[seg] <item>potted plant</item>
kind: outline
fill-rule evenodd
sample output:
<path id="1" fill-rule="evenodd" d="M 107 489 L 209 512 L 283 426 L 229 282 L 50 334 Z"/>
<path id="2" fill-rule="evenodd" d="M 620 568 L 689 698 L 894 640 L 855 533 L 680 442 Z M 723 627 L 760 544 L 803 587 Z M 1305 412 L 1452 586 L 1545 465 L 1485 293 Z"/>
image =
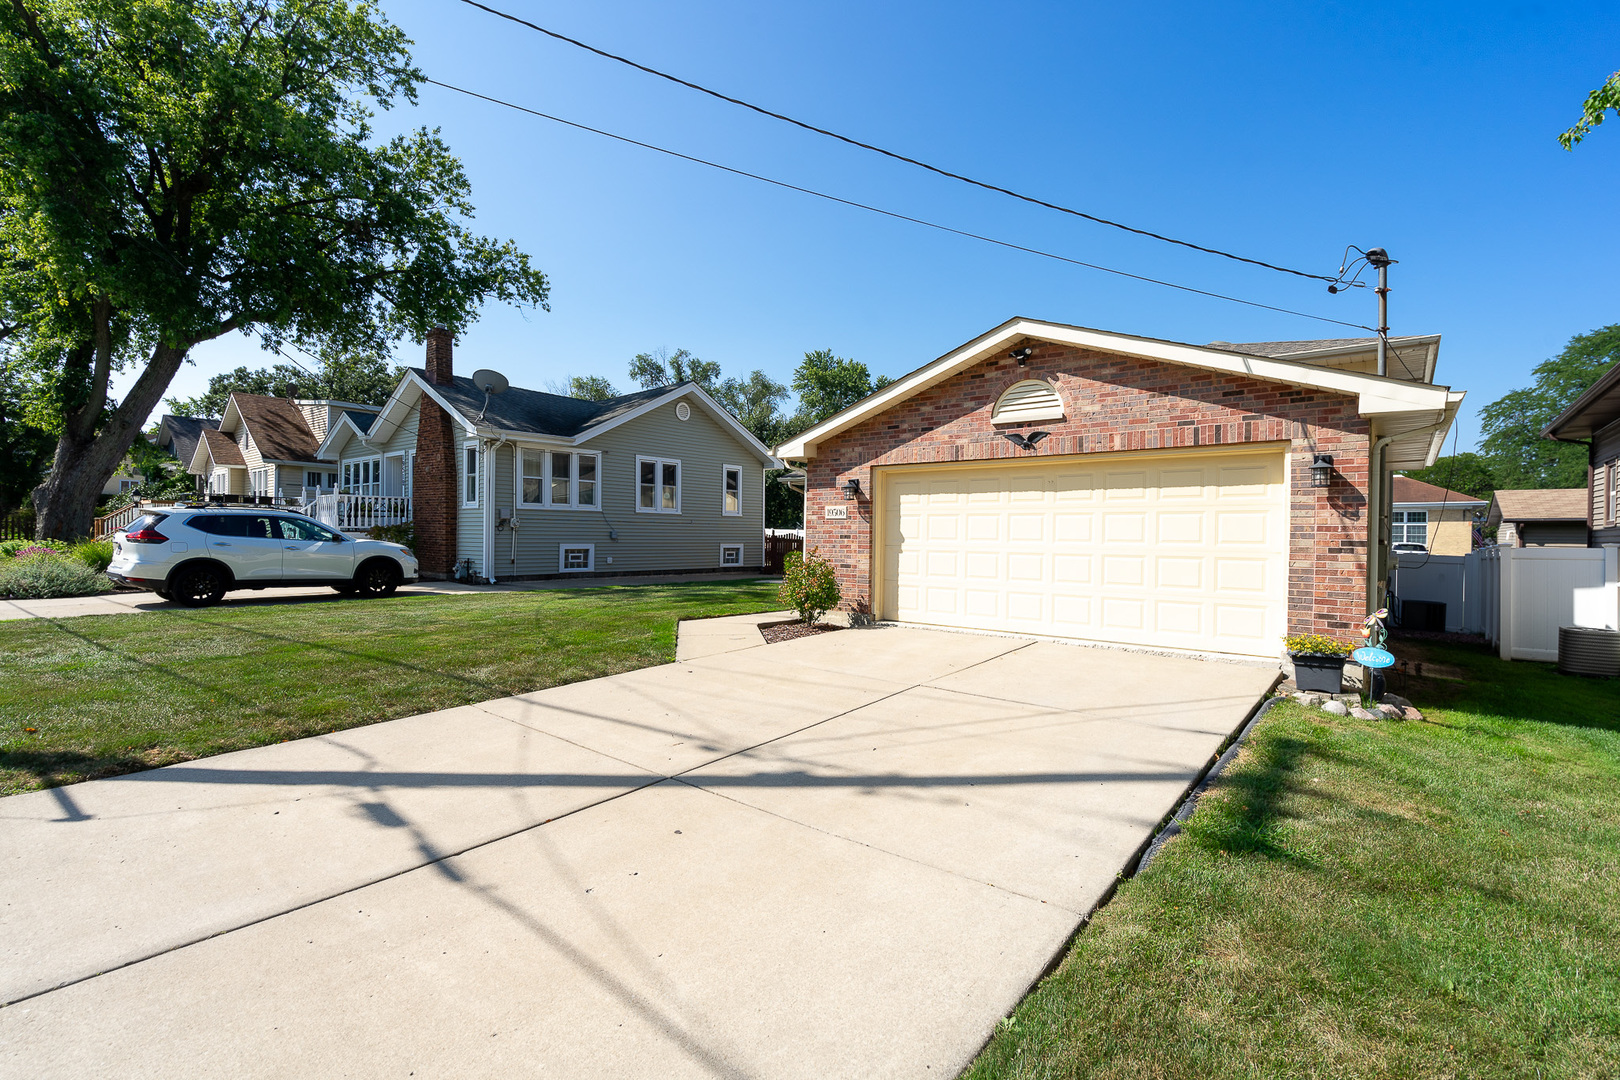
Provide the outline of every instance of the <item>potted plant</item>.
<path id="1" fill-rule="evenodd" d="M 1341 692 L 1343 667 L 1353 647 L 1321 634 L 1287 635 L 1285 645 L 1295 670 L 1295 681 L 1299 690 L 1335 694 Z"/>

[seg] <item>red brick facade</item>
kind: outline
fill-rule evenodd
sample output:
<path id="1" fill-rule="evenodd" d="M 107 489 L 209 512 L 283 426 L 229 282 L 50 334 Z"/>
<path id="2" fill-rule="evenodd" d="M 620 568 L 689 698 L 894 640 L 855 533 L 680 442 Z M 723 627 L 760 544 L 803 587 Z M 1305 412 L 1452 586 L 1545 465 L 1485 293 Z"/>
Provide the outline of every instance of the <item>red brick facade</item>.
<path id="1" fill-rule="evenodd" d="M 453 571 L 456 555 L 458 502 L 457 493 L 456 427 L 448 413 L 424 393 L 421 399 L 416 451 L 412 471 L 413 518 L 420 573 L 428 578 L 446 578 Z M 430 383 L 447 384 L 453 380 L 453 339 L 448 330 L 434 329 L 427 334 L 425 365 Z"/>
<path id="2" fill-rule="evenodd" d="M 1364 618 L 1367 539 L 1368 427 L 1352 398 L 1244 377 L 1026 339 L 1009 347 L 1028 346 L 1035 350 L 1022 367 L 1002 352 L 818 445 L 807 469 L 806 542 L 837 566 L 846 609 L 871 600 L 874 466 L 977 461 L 1253 443 L 1291 443 L 1292 478 L 1288 605 L 1289 633 L 1321 632 L 1345 640 Z M 1007 387 L 1024 379 L 1044 379 L 1055 385 L 1066 407 L 1064 420 L 996 428 L 989 421 L 994 403 Z M 1335 473 L 1329 488 L 1312 488 L 1310 472 L 1313 451 L 1333 455 Z M 999 432 L 1029 428 L 1052 433 L 1032 452 L 1015 448 Z M 826 521 L 822 508 L 833 501 L 850 507 L 848 521 Z M 861 483 L 862 499 L 848 503 L 840 486 L 853 477 Z"/>

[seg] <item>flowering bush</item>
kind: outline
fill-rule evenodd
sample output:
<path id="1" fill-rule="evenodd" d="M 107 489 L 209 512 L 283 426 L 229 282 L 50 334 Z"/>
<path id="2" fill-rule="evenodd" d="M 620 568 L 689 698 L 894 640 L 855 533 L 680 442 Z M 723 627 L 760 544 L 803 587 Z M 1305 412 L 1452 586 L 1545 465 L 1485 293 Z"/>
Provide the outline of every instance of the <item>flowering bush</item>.
<path id="1" fill-rule="evenodd" d="M 1352 652 L 1353 646 L 1319 634 L 1285 636 L 1285 647 L 1290 655 L 1299 656 L 1315 656 L 1338 657 L 1347 656 Z"/>
<path id="2" fill-rule="evenodd" d="M 784 566 L 784 579 L 779 591 L 779 599 L 794 608 L 806 625 L 814 624 L 828 611 L 837 606 L 841 596 L 834 569 L 829 561 L 817 555 L 815 548 L 807 554 L 797 551 L 788 553 Z"/>
<path id="3" fill-rule="evenodd" d="M 13 557 L 18 558 L 23 558 L 38 555 L 54 555 L 61 554 L 56 550 L 49 547 L 37 545 L 31 545 L 19 549 L 13 553 Z"/>
<path id="4" fill-rule="evenodd" d="M 23 599 L 42 599 L 96 595 L 110 590 L 112 586 L 103 573 L 74 558 L 58 554 L 49 548 L 25 549 L 16 557 L 0 562 L 0 595 Z"/>

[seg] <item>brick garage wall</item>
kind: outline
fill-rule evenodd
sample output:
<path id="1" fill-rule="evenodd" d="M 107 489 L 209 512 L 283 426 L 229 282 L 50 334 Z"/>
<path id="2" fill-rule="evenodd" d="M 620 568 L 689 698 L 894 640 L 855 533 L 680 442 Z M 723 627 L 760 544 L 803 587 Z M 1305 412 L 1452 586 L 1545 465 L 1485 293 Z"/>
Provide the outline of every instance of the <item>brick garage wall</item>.
<path id="1" fill-rule="evenodd" d="M 413 517 L 420 573 L 425 577 L 446 578 L 452 572 L 456 558 L 458 500 L 457 493 L 456 425 L 445 410 L 425 394 L 421 398 L 416 452 L 412 472 Z M 429 383 L 448 384 L 453 380 L 453 340 L 448 330 L 438 329 L 428 332 L 426 344 L 426 367 Z"/>
<path id="2" fill-rule="evenodd" d="M 1348 639 L 1365 615 L 1366 521 L 1369 444 L 1367 422 L 1358 416 L 1352 398 L 1241 377 L 1025 339 L 1033 354 L 1021 368 L 1003 352 L 821 444 L 807 466 L 806 542 L 837 566 L 846 611 L 862 601 L 870 603 L 873 538 L 872 469 L 887 465 L 964 462 L 1253 443 L 1291 442 L 1291 476 L 1288 632 L 1317 632 Z M 1006 388 L 1023 379 L 1045 379 L 1059 389 L 1066 419 L 995 428 L 990 421 L 992 406 Z M 1312 450 L 1333 455 L 1336 474 L 1329 489 L 1311 487 Z M 1002 430 L 1044 430 L 1052 433 L 1032 452 L 1020 450 L 999 435 Z M 847 504 L 840 486 L 851 477 L 860 481 L 863 498 Z M 847 521 L 826 520 L 822 509 L 831 502 L 850 507 Z"/>

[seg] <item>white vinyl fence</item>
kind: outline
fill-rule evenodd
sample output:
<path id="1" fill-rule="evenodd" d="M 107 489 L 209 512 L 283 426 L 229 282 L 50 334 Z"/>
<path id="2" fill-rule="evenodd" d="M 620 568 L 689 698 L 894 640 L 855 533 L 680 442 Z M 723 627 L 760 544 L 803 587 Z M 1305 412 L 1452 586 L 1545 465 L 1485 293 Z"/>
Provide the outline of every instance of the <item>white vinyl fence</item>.
<path id="1" fill-rule="evenodd" d="M 1547 547 L 1481 549 L 1466 556 L 1399 555 L 1392 579 L 1392 592 L 1401 601 L 1434 601 L 1446 604 L 1446 630 L 1484 634 L 1504 659 L 1556 661 L 1559 627 L 1572 625 L 1620 628 L 1620 547 L 1599 548 Z"/>
<path id="2" fill-rule="evenodd" d="M 1602 548 L 1547 547 L 1537 548 L 1497 548 L 1475 553 L 1480 562 L 1481 630 L 1491 641 L 1503 659 L 1557 661 L 1559 627 L 1577 625 L 1577 595 L 1588 596 L 1590 590 L 1605 591 L 1606 584 L 1616 582 L 1616 547 Z"/>

